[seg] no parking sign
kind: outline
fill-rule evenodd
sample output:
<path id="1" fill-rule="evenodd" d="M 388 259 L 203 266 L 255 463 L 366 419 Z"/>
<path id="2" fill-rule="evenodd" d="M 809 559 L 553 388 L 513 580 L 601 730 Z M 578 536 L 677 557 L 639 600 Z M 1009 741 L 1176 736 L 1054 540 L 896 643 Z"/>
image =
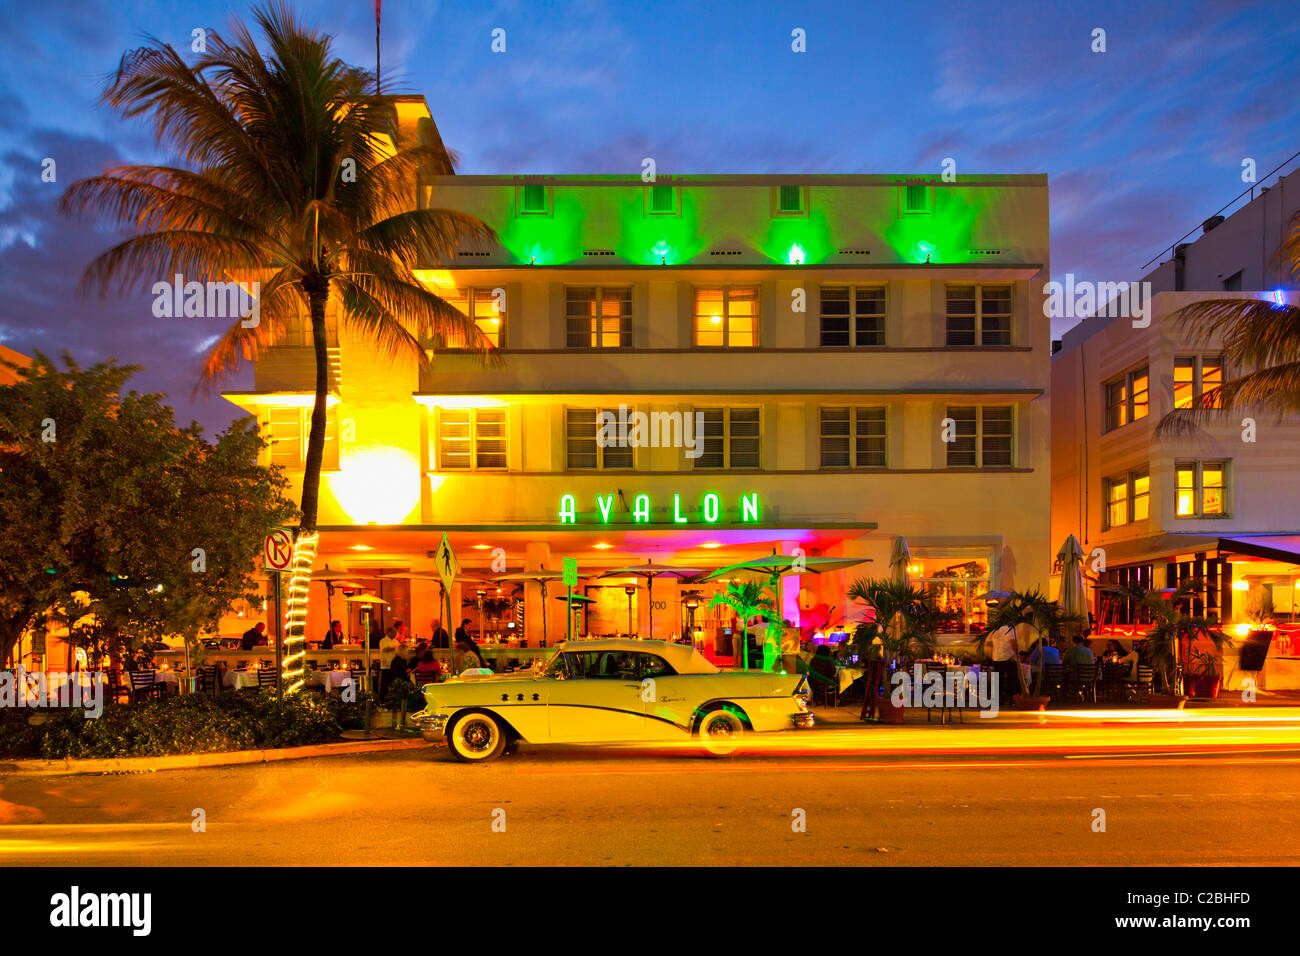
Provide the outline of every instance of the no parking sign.
<path id="1" fill-rule="evenodd" d="M 268 533 L 264 545 L 264 565 L 267 570 L 276 571 L 285 571 L 289 569 L 292 557 L 293 545 L 291 532 L 285 528 L 274 528 Z"/>

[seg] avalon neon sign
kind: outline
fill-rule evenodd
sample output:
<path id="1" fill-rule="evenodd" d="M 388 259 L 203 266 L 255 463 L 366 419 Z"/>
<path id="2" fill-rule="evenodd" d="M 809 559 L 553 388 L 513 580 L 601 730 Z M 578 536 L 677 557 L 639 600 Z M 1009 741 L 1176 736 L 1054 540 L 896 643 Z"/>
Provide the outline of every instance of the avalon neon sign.
<path id="1" fill-rule="evenodd" d="M 561 498 L 558 512 L 560 524 L 578 524 L 580 519 L 604 524 L 619 523 L 629 520 L 635 524 L 656 524 L 655 511 L 649 494 L 638 494 L 633 500 L 630 511 L 614 512 L 616 496 L 612 494 L 595 495 L 596 511 L 580 513 L 577 509 L 577 498 L 571 494 L 563 494 Z M 660 509 L 660 514 L 671 516 L 658 518 L 658 522 L 678 524 L 702 523 L 715 524 L 723 520 L 724 512 L 720 496 L 714 492 L 706 492 L 694 510 L 684 510 L 681 493 L 673 493 L 671 509 L 665 507 Z M 760 496 L 755 492 L 740 495 L 732 519 L 741 523 L 754 523 L 760 520 Z"/>

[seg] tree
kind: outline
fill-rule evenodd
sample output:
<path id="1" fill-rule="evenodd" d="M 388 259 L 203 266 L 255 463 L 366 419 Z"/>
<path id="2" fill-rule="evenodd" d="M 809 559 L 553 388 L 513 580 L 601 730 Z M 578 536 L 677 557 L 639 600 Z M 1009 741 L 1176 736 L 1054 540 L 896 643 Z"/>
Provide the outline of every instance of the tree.
<path id="1" fill-rule="evenodd" d="M 1025 591 L 1014 591 L 1000 601 L 989 613 L 987 625 L 989 633 L 1006 625 L 1015 629 L 1024 624 L 1032 628 L 1039 643 L 1050 641 L 1054 644 L 1063 638 L 1068 628 L 1079 626 L 1085 623 L 1083 616 L 1065 612 L 1057 601 L 1051 600 L 1039 588 L 1035 587 Z M 1039 666 L 1035 679 L 1033 695 L 1040 696 L 1045 668 L 1045 661 L 1040 648 Z M 1021 670 L 1017 667 L 1022 692 L 1028 694 L 1029 690 Z"/>
<path id="2" fill-rule="evenodd" d="M 310 319 L 315 360 L 315 389 L 293 558 L 296 580 L 290 587 L 285 675 L 291 689 L 301 685 L 306 595 L 314 558 L 329 376 L 326 310 L 336 306 L 344 324 L 373 341 L 383 356 L 409 356 L 425 369 L 428 350 L 454 345 L 485 356 L 492 346 L 475 323 L 420 283 L 412 269 L 449 260 L 463 240 L 495 238 L 491 230 L 475 217 L 447 209 L 416 207 L 418 177 L 455 172 L 452 157 L 435 135 L 417 144 L 393 143 L 393 106 L 371 91 L 376 77 L 341 61 L 332 52 L 332 38 L 300 24 L 288 7 L 277 3 L 253 10 L 266 47 L 265 55 L 243 21 L 233 20 L 231 42 L 214 32 L 207 37 L 206 51 L 189 63 L 169 45 L 157 40 L 125 54 L 102 99 L 125 117 L 148 117 L 158 143 L 180 157 L 186 167 L 129 165 L 72 184 L 61 207 L 70 214 L 96 213 L 138 233 L 92 260 L 82 281 L 88 289 L 149 288 L 176 275 L 203 283 L 239 279 L 260 284 L 257 322 L 237 320 L 213 347 L 204 371 L 209 382 L 278 340 L 288 323 L 305 311 Z"/>
<path id="3" fill-rule="evenodd" d="M 256 464 L 262 443 L 252 419 L 240 418 L 210 445 L 197 424 L 177 429 L 172 411 L 157 395 L 122 391 L 134 368 L 102 363 L 83 370 L 65 355 L 66 373 L 39 351 L 16 384 L 0 387 L 0 585 L 0 658 L 8 655 L 23 632 L 48 613 L 70 625 L 89 617 L 81 631 L 108 644 L 131 650 L 143 641 L 177 634 L 190 637 L 213 626 L 240 601 L 260 600 L 253 573 L 267 528 L 293 518 L 295 506 L 281 495 L 287 484 L 279 472 Z"/>
<path id="4" fill-rule="evenodd" d="M 944 621 L 952 618 L 953 614 L 937 609 L 931 594 L 924 589 L 892 579 L 859 578 L 850 585 L 847 594 L 849 599 L 857 601 L 872 611 L 873 621 L 861 621 L 854 630 L 860 649 L 860 660 L 868 659 L 861 650 L 879 646 L 880 658 L 887 670 L 884 676 L 888 686 L 889 674 L 897 665 L 906 667 L 907 662 L 929 654 L 934 648 L 933 634 Z"/>
<path id="5" fill-rule="evenodd" d="M 1222 346 L 1225 371 L 1242 371 L 1199 396 L 1191 408 L 1174 410 L 1162 419 L 1156 434 L 1165 435 L 1185 434 L 1206 423 L 1251 410 L 1272 411 L 1280 416 L 1300 413 L 1300 307 L 1257 298 L 1207 299 L 1181 307 L 1174 316 L 1191 339 Z M 1287 272 L 1294 283 L 1300 283 L 1300 213 L 1291 220 L 1289 232 L 1274 255 L 1274 264 Z"/>
<path id="6" fill-rule="evenodd" d="M 769 617 L 769 623 L 775 616 L 775 594 L 769 586 L 753 581 L 734 581 L 728 583 L 725 590 L 714 594 L 708 606 L 710 610 L 718 606 L 726 607 L 733 611 L 741 621 L 742 631 L 741 639 L 742 657 L 742 667 L 748 670 L 748 652 L 747 629 L 749 619 L 763 612 Z M 765 669 L 770 669 L 767 665 L 768 655 L 765 650 Z"/>
<path id="7" fill-rule="evenodd" d="M 1150 625 L 1144 647 L 1144 656 L 1161 676 L 1163 685 L 1170 694 L 1180 695 L 1183 691 L 1183 662 L 1190 659 L 1191 650 L 1198 638 L 1209 641 L 1218 653 L 1232 642 L 1215 623 L 1202 616 L 1190 615 L 1184 610 L 1200 589 L 1202 583 L 1195 579 L 1186 581 L 1170 593 L 1140 585 L 1109 585 L 1106 590 L 1132 602 L 1136 609 L 1135 622 Z"/>

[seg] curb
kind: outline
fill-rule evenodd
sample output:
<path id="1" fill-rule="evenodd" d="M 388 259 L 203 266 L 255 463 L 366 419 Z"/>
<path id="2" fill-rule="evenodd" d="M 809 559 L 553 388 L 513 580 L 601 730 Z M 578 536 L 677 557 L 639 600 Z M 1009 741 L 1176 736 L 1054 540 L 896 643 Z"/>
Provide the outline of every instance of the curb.
<path id="1" fill-rule="evenodd" d="M 146 773 L 159 771 L 254 764 L 317 757 L 419 749 L 431 747 L 424 740 L 417 738 L 333 743 L 291 748 L 124 758 L 0 761 L 0 772 L 51 775 L 125 773 Z"/>

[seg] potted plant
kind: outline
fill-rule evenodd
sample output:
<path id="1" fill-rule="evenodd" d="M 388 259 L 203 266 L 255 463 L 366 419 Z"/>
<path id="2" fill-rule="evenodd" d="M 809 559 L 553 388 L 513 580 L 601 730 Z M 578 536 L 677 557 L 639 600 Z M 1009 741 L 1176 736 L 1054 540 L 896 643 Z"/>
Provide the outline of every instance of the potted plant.
<path id="1" fill-rule="evenodd" d="M 1245 671 L 1262 671 L 1273 637 L 1272 619 L 1274 610 L 1271 594 L 1266 588 L 1255 587 L 1249 593 L 1243 615 L 1251 629 L 1242 644 L 1240 652 L 1239 669 Z"/>
<path id="2" fill-rule="evenodd" d="M 899 724 L 903 723 L 904 707 L 893 703 L 893 674 L 908 669 L 913 662 L 931 654 L 934 645 L 933 633 L 937 626 L 952 615 L 937 609 L 930 595 L 924 590 L 890 579 L 858 579 L 849 587 L 848 596 L 872 611 L 873 620 L 860 622 L 855 629 L 855 638 L 860 647 L 868 650 L 864 660 L 881 660 L 883 667 L 883 691 L 868 687 L 866 693 L 878 693 L 876 704 L 882 722 Z"/>
<path id="3" fill-rule="evenodd" d="M 416 693 L 416 687 L 409 677 L 403 676 L 391 680 L 384 702 L 386 707 L 390 712 L 396 711 L 392 725 L 394 729 L 405 729 L 408 704 L 412 695 Z"/>
<path id="4" fill-rule="evenodd" d="M 1211 652 L 1192 649 L 1184 672 L 1186 692 L 1192 697 L 1198 698 L 1217 699 L 1222 686 L 1222 679 L 1219 668 L 1219 658 Z"/>
<path id="5" fill-rule="evenodd" d="M 1068 628 L 1082 625 L 1082 617 L 1064 612 L 1057 601 L 1049 600 L 1041 590 L 1036 587 L 1024 592 L 1014 591 L 1000 601 L 989 613 L 988 626 L 990 632 L 1007 625 L 1020 633 L 1026 625 L 1033 633 L 1034 640 L 1045 646 L 1048 641 L 1054 645 L 1063 638 Z M 1038 711 L 1045 710 L 1051 696 L 1042 694 L 1042 683 L 1045 667 L 1039 666 L 1032 690 L 1025 679 L 1022 668 L 1017 667 L 1016 672 L 1020 685 L 1020 693 L 1012 694 L 1016 709 Z"/>

